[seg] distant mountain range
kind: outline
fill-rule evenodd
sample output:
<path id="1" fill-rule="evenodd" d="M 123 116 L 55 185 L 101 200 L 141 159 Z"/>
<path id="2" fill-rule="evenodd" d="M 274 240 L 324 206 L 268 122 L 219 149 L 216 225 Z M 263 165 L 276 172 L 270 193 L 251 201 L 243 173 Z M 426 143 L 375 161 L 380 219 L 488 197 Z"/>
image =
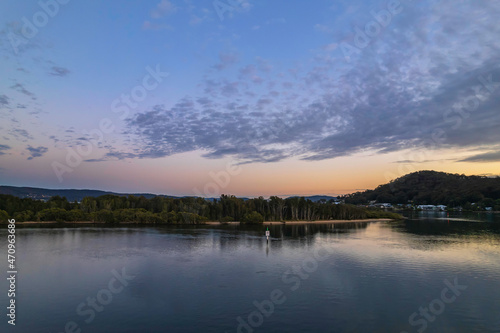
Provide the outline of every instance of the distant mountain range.
<path id="1" fill-rule="evenodd" d="M 21 198 L 29 198 L 37 200 L 48 200 L 50 197 L 55 196 L 65 197 L 69 202 L 80 201 L 85 197 L 97 197 L 105 195 L 127 196 L 131 195 L 136 196 L 143 196 L 149 199 L 157 196 L 173 198 L 181 198 L 176 196 L 164 195 L 160 195 L 148 193 L 119 193 L 107 191 L 84 189 L 83 190 L 77 189 L 51 189 L 28 187 L 0 186 L 0 194 L 11 195 Z M 305 197 L 305 198 L 315 202 L 322 200 L 328 201 L 331 199 L 335 199 L 337 197 L 317 195 Z M 207 200 L 214 200 L 219 198 L 207 198 Z M 241 198 L 245 200 L 249 198 Z"/>
<path id="2" fill-rule="evenodd" d="M 318 202 L 322 200 L 327 201 L 332 200 L 337 201 L 338 199 L 338 197 L 329 196 L 321 195 L 314 195 L 312 196 L 308 196 L 303 198 L 308 199 L 314 202 Z M 292 196 L 295 197 L 299 197 L 297 196 Z"/>
<path id="3" fill-rule="evenodd" d="M 411 173 L 380 186 L 373 190 L 364 191 L 337 197 L 322 195 L 315 195 L 304 197 L 314 202 L 336 200 L 343 200 L 347 203 L 356 204 L 365 204 L 371 202 L 399 204 L 408 204 L 406 203 L 459 206 L 469 203 L 479 203 L 486 207 L 500 206 L 500 177 L 492 178 L 481 176 L 469 176 L 432 171 L 421 171 Z M 146 193 L 118 193 L 106 191 L 83 189 L 85 190 L 69 189 L 50 189 L 27 187 L 0 186 L 0 194 L 12 195 L 17 197 L 47 200 L 53 196 L 65 197 L 69 202 L 80 201 L 85 197 L 97 197 L 105 195 L 128 196 L 128 195 L 143 196 L 148 199 L 158 196 L 162 197 L 179 198 L 175 196 Z M 219 198 L 205 198 L 212 201 Z M 249 198 L 240 198 L 247 201 Z"/>
<path id="4" fill-rule="evenodd" d="M 158 196 L 176 198 L 173 196 L 163 195 L 159 195 L 148 193 L 118 193 L 106 191 L 85 189 L 81 190 L 77 189 L 51 189 L 27 187 L 4 186 L 0 186 L 0 194 L 11 195 L 22 198 L 30 198 L 40 200 L 48 199 L 53 196 L 57 196 L 66 197 L 67 200 L 71 202 L 75 201 L 80 201 L 85 197 L 97 197 L 105 195 L 128 196 L 128 195 L 143 196 L 149 199 Z"/>

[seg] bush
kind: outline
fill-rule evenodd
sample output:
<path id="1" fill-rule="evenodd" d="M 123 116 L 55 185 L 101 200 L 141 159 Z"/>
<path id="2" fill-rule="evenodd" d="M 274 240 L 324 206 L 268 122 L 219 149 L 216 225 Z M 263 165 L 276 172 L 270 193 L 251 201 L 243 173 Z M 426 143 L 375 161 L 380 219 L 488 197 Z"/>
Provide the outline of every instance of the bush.
<path id="1" fill-rule="evenodd" d="M 260 224 L 264 222 L 264 220 L 263 216 L 259 213 L 254 211 L 255 212 L 248 213 L 243 216 L 241 220 L 242 223 L 249 224 Z"/>
<path id="2" fill-rule="evenodd" d="M 66 221 L 74 221 L 72 222 L 80 221 L 84 221 L 88 219 L 88 218 L 87 214 L 82 211 L 78 209 L 74 209 L 69 211 L 68 210 L 66 217 Z"/>
<path id="3" fill-rule="evenodd" d="M 162 221 L 161 217 L 157 214 L 148 211 L 142 212 L 142 211 L 137 213 L 137 222 L 142 223 L 161 223 Z"/>
<path id="4" fill-rule="evenodd" d="M 173 224 L 174 224 L 178 223 L 179 219 L 179 218 L 176 212 L 175 211 L 165 212 L 165 211 L 160 214 L 164 223 Z"/>
<path id="5" fill-rule="evenodd" d="M 68 213 L 65 209 L 57 208 L 52 208 L 48 209 L 45 209 L 39 212 L 38 211 L 37 217 L 39 221 L 51 221 L 62 222 L 66 221 L 68 216 L 67 217 Z"/>
<path id="6" fill-rule="evenodd" d="M 220 222 L 225 223 L 235 221 L 233 217 L 229 216 L 226 216 L 222 218 L 221 217 Z"/>
<path id="7" fill-rule="evenodd" d="M 186 212 L 181 212 L 177 214 L 178 218 L 179 218 L 178 223 L 183 224 L 204 224 L 207 220 L 207 218 L 199 215 L 197 214 Z"/>
<path id="8" fill-rule="evenodd" d="M 28 210 L 20 212 L 14 214 L 14 219 L 18 222 L 32 221 L 34 219 L 34 215 L 32 211 Z"/>
<path id="9" fill-rule="evenodd" d="M 115 221 L 114 215 L 112 211 L 106 210 L 101 210 L 91 214 L 93 221 L 98 222 L 110 223 L 114 223 Z"/>
<path id="10" fill-rule="evenodd" d="M 7 224 L 8 222 L 9 216 L 7 212 L 3 210 L 0 210 L 0 223 L 4 223 Z"/>

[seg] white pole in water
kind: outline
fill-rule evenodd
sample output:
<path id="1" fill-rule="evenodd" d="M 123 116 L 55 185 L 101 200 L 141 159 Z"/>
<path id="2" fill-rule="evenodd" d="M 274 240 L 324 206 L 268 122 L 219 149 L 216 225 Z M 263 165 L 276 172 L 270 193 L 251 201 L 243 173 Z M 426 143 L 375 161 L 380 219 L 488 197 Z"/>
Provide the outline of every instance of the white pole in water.
<path id="1" fill-rule="evenodd" d="M 267 242 L 268 242 L 270 234 L 270 232 L 268 228 L 267 229 L 265 234 L 266 236 Z"/>

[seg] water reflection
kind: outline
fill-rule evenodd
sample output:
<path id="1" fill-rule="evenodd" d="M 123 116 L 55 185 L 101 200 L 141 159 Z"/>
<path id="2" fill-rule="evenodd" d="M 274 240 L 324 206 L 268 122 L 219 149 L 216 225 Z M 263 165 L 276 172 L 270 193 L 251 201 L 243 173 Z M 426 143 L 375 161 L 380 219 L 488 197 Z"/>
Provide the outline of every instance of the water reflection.
<path id="1" fill-rule="evenodd" d="M 440 214 L 414 214 L 407 220 L 397 222 L 314 224 L 275 224 L 268 226 L 272 236 L 267 243 L 265 235 L 266 226 L 244 226 L 234 225 L 214 226 L 103 228 L 20 228 L 18 235 L 22 282 L 19 286 L 19 332 L 63 331 L 67 320 L 75 320 L 82 328 L 82 332 L 144 332 L 155 331 L 186 332 L 207 331 L 211 332 L 236 331 L 238 316 L 246 317 L 256 309 L 254 301 L 263 302 L 275 288 L 286 292 L 287 301 L 276 308 L 257 331 L 268 332 L 385 332 L 416 331 L 407 318 L 420 307 L 439 297 L 445 279 L 452 280 L 456 277 L 468 289 L 429 326 L 426 332 L 500 332 L 498 313 L 500 294 L 500 240 L 498 216 L 480 216 L 481 222 L 467 222 L 469 215 L 452 215 L 449 224 Z M 138 277 L 88 326 L 75 312 L 76 305 L 105 287 L 111 276 L 110 271 L 124 267 Z M 282 280 L 285 273 L 311 259 L 319 248 L 332 250 L 327 257 L 300 279 L 300 287 L 292 292 L 290 280 Z M 6 230 L 0 230 L 0 246 L 6 247 Z M 0 281 L 0 290 L 7 290 L 6 282 Z"/>
<path id="2" fill-rule="evenodd" d="M 477 222 L 500 223 L 500 214 L 491 212 L 456 212 L 434 211 L 410 211 L 401 213 L 410 220 L 426 220 L 428 221 L 433 220 L 460 221 Z"/>
<path id="3" fill-rule="evenodd" d="M 391 223 L 390 225 L 402 232 L 405 232 L 420 235 L 445 235 L 449 234 L 458 235 L 477 235 L 500 234 L 500 214 L 490 213 L 477 213 L 433 212 L 412 212 L 404 214 L 409 218 L 402 223 L 400 222 Z"/>

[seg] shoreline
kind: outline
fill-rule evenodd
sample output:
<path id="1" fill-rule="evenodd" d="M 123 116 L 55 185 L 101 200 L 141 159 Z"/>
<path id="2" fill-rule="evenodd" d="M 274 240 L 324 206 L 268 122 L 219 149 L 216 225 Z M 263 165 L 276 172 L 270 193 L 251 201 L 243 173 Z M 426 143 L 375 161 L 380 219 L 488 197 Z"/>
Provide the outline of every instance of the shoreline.
<path id="1" fill-rule="evenodd" d="M 379 219 L 364 219 L 342 220 L 326 220 L 304 221 L 286 221 L 285 223 L 281 222 L 271 221 L 267 221 L 262 224 L 266 225 L 278 224 L 289 225 L 313 224 L 327 224 L 344 223 L 348 223 L 371 222 L 379 222 L 396 221 L 396 219 L 385 218 L 381 218 Z"/>
<path id="2" fill-rule="evenodd" d="M 87 225 L 98 226 L 135 226 L 139 225 L 148 226 L 178 226 L 195 225 L 199 226 L 208 225 L 244 225 L 237 221 L 231 222 L 210 221 L 199 224 L 161 224 L 149 223 L 127 222 L 122 222 L 113 224 L 102 222 L 83 221 L 69 222 L 65 222 L 47 221 L 45 222 L 29 221 L 23 222 L 16 222 L 15 225 L 34 226 L 83 226 Z M 277 221 L 266 221 L 261 224 L 264 225 L 295 225 L 318 224 L 352 223 L 367 222 L 378 222 L 397 221 L 394 219 L 383 218 L 379 219 L 364 219 L 342 220 L 335 220 L 297 221 L 287 221 L 283 222 Z M 250 226 L 255 226 L 260 224 L 247 224 Z"/>

